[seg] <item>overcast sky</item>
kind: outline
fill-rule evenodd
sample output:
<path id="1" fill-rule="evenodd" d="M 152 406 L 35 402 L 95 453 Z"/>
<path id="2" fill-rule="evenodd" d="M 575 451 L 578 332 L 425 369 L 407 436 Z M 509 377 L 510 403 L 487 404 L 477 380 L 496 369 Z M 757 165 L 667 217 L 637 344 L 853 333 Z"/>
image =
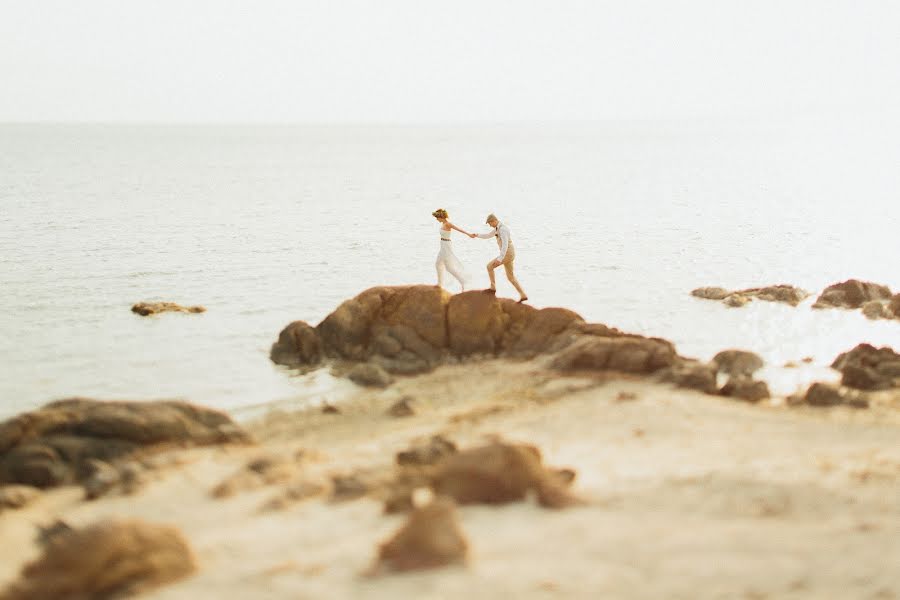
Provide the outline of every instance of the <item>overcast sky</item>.
<path id="1" fill-rule="evenodd" d="M 694 117 L 891 108 L 900 105 L 900 1 L 758 0 L 591 0 L 587 1 L 273 0 L 0 0 L 0 121 L 477 121 Z"/>

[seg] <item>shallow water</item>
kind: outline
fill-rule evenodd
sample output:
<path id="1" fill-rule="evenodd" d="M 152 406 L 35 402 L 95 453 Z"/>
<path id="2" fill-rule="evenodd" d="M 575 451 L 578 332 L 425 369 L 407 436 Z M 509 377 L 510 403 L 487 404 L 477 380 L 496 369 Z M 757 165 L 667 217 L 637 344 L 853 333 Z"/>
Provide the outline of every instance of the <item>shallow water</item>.
<path id="1" fill-rule="evenodd" d="M 760 303 L 736 310 L 688 296 L 691 289 L 707 284 L 734 288 L 788 282 L 814 291 L 848 277 L 871 279 L 900 289 L 897 195 L 900 174 L 896 124 L 858 119 L 769 123 L 630 123 L 554 126 L 529 125 L 448 127 L 106 126 L 4 125 L 0 134 L 0 416 L 14 413 L 56 398 L 77 395 L 111 398 L 180 397 L 230 409 L 279 400 L 327 397 L 342 388 L 325 373 L 299 378 L 268 362 L 268 348 L 284 325 L 297 318 L 317 323 L 341 301 L 372 285 L 433 282 L 438 233 L 430 211 L 445 206 L 456 225 L 480 230 L 487 211 L 497 212 L 513 230 L 519 277 L 536 306 L 563 305 L 592 320 L 674 340 L 682 353 L 708 359 L 721 348 L 737 346 L 757 351 L 774 365 L 812 355 L 816 363 L 799 371 L 768 369 L 776 389 L 786 392 L 811 376 L 828 376 L 827 363 L 860 340 L 900 347 L 900 322 L 868 322 L 861 314 Z M 454 248 L 479 286 L 486 285 L 485 263 L 497 252 L 493 242 L 455 235 Z M 207 306 L 206 314 L 139 318 L 128 311 L 139 300 L 166 300 Z M 515 295 L 500 274 L 500 294 Z"/>

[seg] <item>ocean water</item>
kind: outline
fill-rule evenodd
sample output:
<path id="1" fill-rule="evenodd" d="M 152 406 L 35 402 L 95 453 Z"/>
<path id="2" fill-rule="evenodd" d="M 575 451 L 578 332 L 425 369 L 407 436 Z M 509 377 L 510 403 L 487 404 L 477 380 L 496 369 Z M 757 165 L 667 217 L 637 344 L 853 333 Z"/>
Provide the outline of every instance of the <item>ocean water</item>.
<path id="1" fill-rule="evenodd" d="M 233 410 L 279 402 L 316 401 L 347 389 L 324 371 L 301 377 L 270 363 L 267 350 L 283 326 L 297 318 L 316 323 L 347 298 L 375 284 L 433 283 L 438 231 L 430 212 L 444 206 L 459 227 L 483 231 L 485 214 L 495 211 L 511 228 L 517 249 L 517 271 L 535 306 L 569 306 L 590 320 L 674 340 L 681 353 L 706 359 L 727 346 L 757 350 L 771 365 L 764 374 L 784 394 L 811 378 L 832 376 L 826 367 L 837 354 L 861 341 L 900 346 L 900 321 L 869 322 L 861 314 L 755 302 L 739 310 L 690 297 L 690 289 L 708 284 L 734 288 L 789 282 L 814 291 L 852 276 L 900 287 L 898 220 L 900 153 L 897 122 L 858 117 L 743 122 L 634 122 L 580 125 L 350 126 L 1 125 L 0 141 L 0 417 L 62 397 L 143 398 L 177 397 Z M 470 240 L 456 234 L 453 246 L 477 285 L 486 286 L 485 264 L 497 251 L 492 240 Z M 131 304 L 144 299 L 206 305 L 208 313 L 140 318 L 129 311 Z M 813 366 L 787 371 L 778 364 L 813 356 Z M 499 271 L 500 295 L 515 296 Z"/>

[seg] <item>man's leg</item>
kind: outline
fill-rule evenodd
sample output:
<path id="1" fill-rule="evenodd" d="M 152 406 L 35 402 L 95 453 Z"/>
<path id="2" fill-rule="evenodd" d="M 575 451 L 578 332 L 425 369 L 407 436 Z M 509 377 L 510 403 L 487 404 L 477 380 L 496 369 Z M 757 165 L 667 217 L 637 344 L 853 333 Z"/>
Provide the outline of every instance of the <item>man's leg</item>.
<path id="1" fill-rule="evenodd" d="M 514 269 L 514 259 L 504 262 L 505 269 L 507 278 L 519 293 L 521 301 L 527 300 L 528 298 L 525 292 L 515 276 Z"/>
<path id="2" fill-rule="evenodd" d="M 487 266 L 488 273 L 490 282 L 490 289 L 496 292 L 496 286 L 494 270 L 498 265 L 496 260 L 492 260 Z"/>

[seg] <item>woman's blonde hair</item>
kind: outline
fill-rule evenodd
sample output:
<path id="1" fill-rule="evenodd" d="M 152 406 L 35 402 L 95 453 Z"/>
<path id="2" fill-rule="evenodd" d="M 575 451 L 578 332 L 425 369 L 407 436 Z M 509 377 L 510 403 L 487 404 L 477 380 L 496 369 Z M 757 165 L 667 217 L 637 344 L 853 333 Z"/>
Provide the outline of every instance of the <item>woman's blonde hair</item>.
<path id="1" fill-rule="evenodd" d="M 449 213 L 444 209 L 440 208 L 435 211 L 431 214 L 436 218 L 441 219 L 446 219 L 449 217 Z"/>

